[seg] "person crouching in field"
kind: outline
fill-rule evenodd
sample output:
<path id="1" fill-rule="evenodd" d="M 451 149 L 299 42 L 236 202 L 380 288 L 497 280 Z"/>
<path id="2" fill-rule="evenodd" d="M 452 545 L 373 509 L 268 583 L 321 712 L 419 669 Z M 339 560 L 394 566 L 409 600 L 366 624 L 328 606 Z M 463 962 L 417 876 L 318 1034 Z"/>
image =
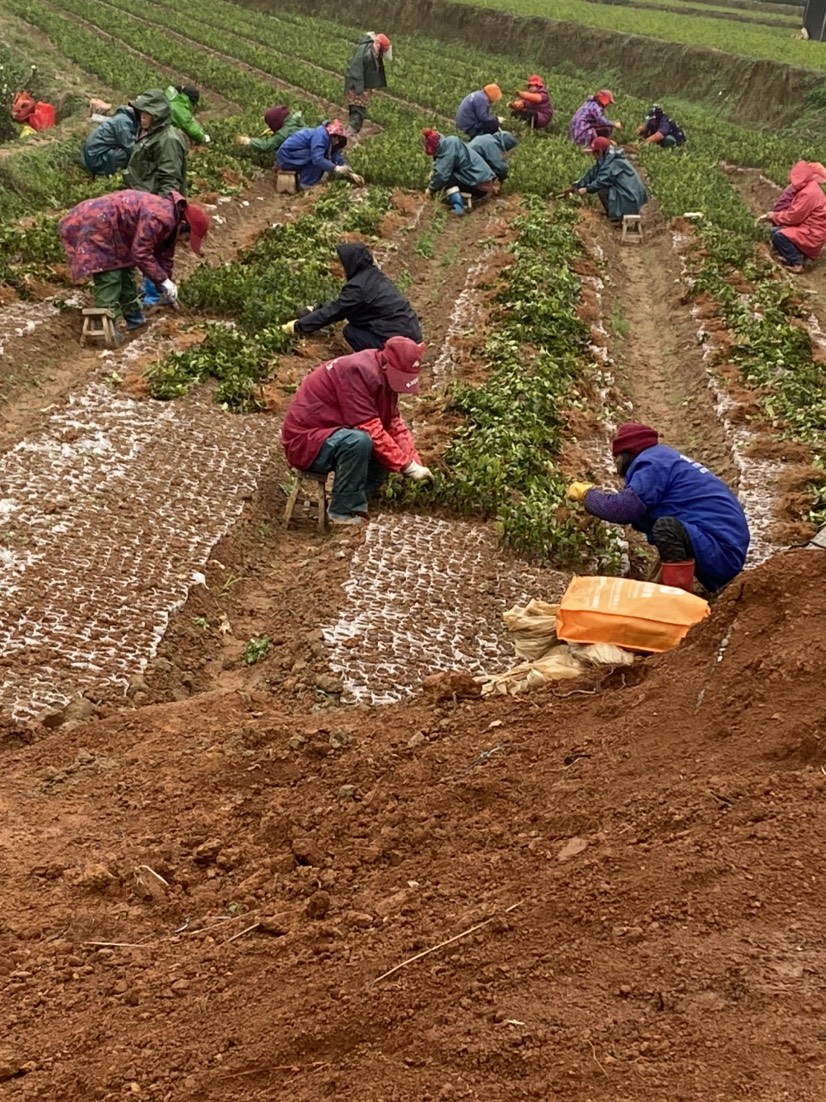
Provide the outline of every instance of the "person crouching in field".
<path id="1" fill-rule="evenodd" d="M 402 336 L 393 336 L 381 350 L 371 349 L 338 358 L 315 368 L 302 381 L 286 412 L 281 437 L 287 461 L 296 469 L 321 474 L 336 471 L 327 518 L 335 525 L 359 525 L 365 522 L 370 496 L 379 490 L 388 472 L 398 472 L 418 482 L 433 478 L 429 469 L 421 463 L 411 432 L 399 414 L 398 394 L 418 394 L 422 358 L 426 347 Z"/>
<path id="2" fill-rule="evenodd" d="M 546 128 L 553 119 L 553 108 L 548 91 L 540 75 L 533 74 L 528 78 L 526 90 L 517 92 L 517 98 L 508 104 L 513 117 L 529 123 L 532 128 L 537 130 Z"/>
<path id="3" fill-rule="evenodd" d="M 613 146 L 608 138 L 598 137 L 592 141 L 592 149 L 595 159 L 595 165 L 567 189 L 569 193 L 577 192 L 581 195 L 596 193 L 609 219 L 614 224 L 621 223 L 624 215 L 638 215 L 642 207 L 648 200 L 644 184 L 634 168 L 626 158 L 624 151 Z"/>
<path id="4" fill-rule="evenodd" d="M 171 110 L 171 124 L 183 133 L 195 144 L 209 144 L 211 140 L 209 135 L 205 131 L 194 115 L 200 101 L 200 93 L 193 85 L 176 86 L 172 85 L 165 90 L 165 95 L 170 104 Z"/>
<path id="5" fill-rule="evenodd" d="M 726 585 L 743 569 L 750 540 L 748 524 L 740 501 L 724 482 L 697 462 L 660 443 L 658 433 L 645 424 L 628 422 L 620 426 L 611 446 L 617 472 L 624 479 L 624 489 L 618 493 L 598 489 L 585 482 L 575 482 L 568 489 L 567 498 L 583 504 L 586 512 L 608 522 L 630 526 L 646 535 L 648 542 L 657 548 L 661 562 L 661 583 L 691 591 L 694 574 L 707 590 L 714 592 Z"/>
<path id="6" fill-rule="evenodd" d="M 826 198 L 820 185 L 826 181 L 826 168 L 821 163 L 801 161 L 794 165 L 789 174 L 790 185 L 779 196 L 772 210 L 758 218 L 758 222 L 767 221 L 772 223 L 771 245 L 789 271 L 796 273 L 802 272 L 805 259 L 815 260 L 819 257 L 826 242 Z"/>
<path id="7" fill-rule="evenodd" d="M 202 242 L 209 230 L 210 218 L 200 206 L 188 202 L 175 190 L 165 197 L 128 189 L 84 201 L 71 209 L 59 224 L 58 231 L 68 258 L 72 279 L 78 281 L 92 275 L 96 308 L 107 309 L 115 320 L 124 319 L 128 330 L 136 329 L 145 323 L 138 296 L 135 276 L 137 270 L 160 287 L 168 303 L 177 301 L 177 288 L 172 278 L 175 247 L 179 240 L 188 241 L 194 253 L 200 255 Z"/>
<path id="8" fill-rule="evenodd" d="M 341 176 L 362 187 L 365 180 L 353 171 L 347 163 L 343 154 L 347 141 L 344 127 L 339 120 L 328 120 L 313 128 L 306 128 L 298 131 L 286 139 L 277 151 L 276 164 L 279 170 L 297 173 L 299 189 L 304 190 L 319 184 L 326 174 Z"/>
<path id="9" fill-rule="evenodd" d="M 650 108 L 643 123 L 636 129 L 636 134 L 643 138 L 646 144 L 657 145 L 661 148 L 670 148 L 683 145 L 686 140 L 685 135 L 681 127 L 665 113 L 661 106 L 653 104 Z"/>
<path id="10" fill-rule="evenodd" d="M 502 98 L 502 91 L 496 83 L 490 83 L 482 89 L 468 94 L 460 103 L 455 118 L 456 129 L 467 134 L 472 139 L 480 134 L 497 132 L 505 120 L 492 114 L 489 109 Z"/>
<path id="11" fill-rule="evenodd" d="M 306 127 L 302 113 L 298 111 L 291 112 L 287 105 L 275 105 L 267 110 L 263 116 L 267 129 L 262 137 L 252 138 L 246 135 L 239 135 L 236 139 L 236 145 L 248 150 L 256 161 L 263 166 L 270 166 L 274 163 L 275 155 L 285 140 L 293 134 Z"/>
<path id="12" fill-rule="evenodd" d="M 605 108 L 615 103 L 613 92 L 604 88 L 586 99 L 573 115 L 569 128 L 569 136 L 573 142 L 587 150 L 591 148 L 595 138 L 600 137 L 610 138 L 613 129 L 622 130 L 622 124 L 617 120 L 609 120 L 605 114 Z"/>
<path id="13" fill-rule="evenodd" d="M 494 134 L 485 134 L 477 136 L 468 143 L 468 147 L 484 160 L 500 182 L 504 182 L 509 173 L 509 168 L 507 156 L 517 145 L 517 138 L 509 132 L 500 130 Z"/>
<path id="14" fill-rule="evenodd" d="M 443 190 L 450 205 L 457 215 L 464 215 L 465 209 L 461 191 L 465 192 L 477 198 L 483 198 L 495 193 L 498 183 L 495 173 L 481 157 L 466 143 L 454 136 L 444 136 L 432 129 L 425 129 L 423 133 L 425 153 L 434 159 L 431 177 L 425 192 L 425 198 L 431 198 L 438 192 Z"/>

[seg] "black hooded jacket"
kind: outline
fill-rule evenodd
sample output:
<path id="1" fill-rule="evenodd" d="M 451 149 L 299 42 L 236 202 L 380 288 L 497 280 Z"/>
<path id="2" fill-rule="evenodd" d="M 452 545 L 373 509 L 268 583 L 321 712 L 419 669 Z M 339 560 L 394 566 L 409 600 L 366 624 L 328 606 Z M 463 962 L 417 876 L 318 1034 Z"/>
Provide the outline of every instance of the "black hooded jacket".
<path id="1" fill-rule="evenodd" d="M 354 326 L 371 332 L 384 341 L 393 336 L 404 336 L 419 342 L 422 338 L 419 321 L 408 300 L 402 295 L 389 278 L 376 267 L 370 250 L 362 243 L 340 244 L 336 249 L 348 280 L 337 299 L 320 306 L 296 322 L 296 332 L 305 335 L 344 319 Z"/>

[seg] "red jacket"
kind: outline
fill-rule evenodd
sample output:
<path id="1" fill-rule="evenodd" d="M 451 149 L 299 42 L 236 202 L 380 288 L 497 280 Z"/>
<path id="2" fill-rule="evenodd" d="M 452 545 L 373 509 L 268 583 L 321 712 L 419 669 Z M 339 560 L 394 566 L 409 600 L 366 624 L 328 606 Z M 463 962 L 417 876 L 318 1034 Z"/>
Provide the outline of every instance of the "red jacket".
<path id="1" fill-rule="evenodd" d="M 338 429 L 347 428 L 365 430 L 372 438 L 375 457 L 391 471 L 401 471 L 411 460 L 420 461 L 413 439 L 398 410 L 398 395 L 388 386 L 386 374 L 381 366 L 383 353 L 377 350 L 367 350 L 338 358 L 317 367 L 305 377 L 288 407 L 281 433 L 282 442 L 288 462 L 295 468 L 305 471 L 313 464 L 326 440 Z"/>
<path id="2" fill-rule="evenodd" d="M 770 216 L 771 222 L 807 257 L 814 260 L 819 256 L 826 242 L 826 197 L 821 188 L 821 182 L 826 181 L 826 171 L 821 164 L 799 161 L 792 167 L 789 177 L 791 184 L 780 196 Z"/>

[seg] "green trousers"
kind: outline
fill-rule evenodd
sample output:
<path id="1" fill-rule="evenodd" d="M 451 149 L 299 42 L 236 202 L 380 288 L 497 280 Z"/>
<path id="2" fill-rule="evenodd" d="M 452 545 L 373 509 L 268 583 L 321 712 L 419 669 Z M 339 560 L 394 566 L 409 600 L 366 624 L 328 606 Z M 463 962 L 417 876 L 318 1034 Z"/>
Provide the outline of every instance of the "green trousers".
<path id="1" fill-rule="evenodd" d="M 136 268 L 123 268 L 93 274 L 95 302 L 97 308 L 110 310 L 116 319 L 140 313 L 140 305 L 136 283 Z"/>

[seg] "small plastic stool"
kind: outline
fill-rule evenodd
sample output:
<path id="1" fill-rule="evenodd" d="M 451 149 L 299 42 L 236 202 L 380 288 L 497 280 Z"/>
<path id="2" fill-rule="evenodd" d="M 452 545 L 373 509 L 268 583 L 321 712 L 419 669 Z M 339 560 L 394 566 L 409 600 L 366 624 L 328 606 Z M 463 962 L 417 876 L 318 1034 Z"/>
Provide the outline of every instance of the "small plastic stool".
<path id="1" fill-rule="evenodd" d="M 464 203 L 466 211 L 471 211 L 473 208 L 473 197 L 471 194 L 462 192 L 461 197 Z"/>
<path id="2" fill-rule="evenodd" d="M 102 340 L 109 348 L 117 345 L 114 318 L 110 310 L 101 308 L 87 308 L 82 311 L 83 319 L 83 326 L 80 341 L 82 347 L 88 341 Z"/>
<path id="3" fill-rule="evenodd" d="M 277 194 L 295 194 L 298 190 L 298 176 L 296 172 L 276 169 L 276 174 L 275 189 Z"/>
<path id="4" fill-rule="evenodd" d="M 291 469 L 293 483 L 284 512 L 284 528 L 288 528 L 303 484 L 312 483 L 313 487 L 312 493 L 316 500 L 318 513 L 317 520 L 319 530 L 323 532 L 327 530 L 327 509 L 328 503 L 326 487 L 327 483 L 327 475 L 313 472 Z"/>
<path id="5" fill-rule="evenodd" d="M 641 244 L 643 239 L 642 232 L 641 219 L 641 215 L 624 215 L 622 222 L 622 227 L 621 244 Z"/>

